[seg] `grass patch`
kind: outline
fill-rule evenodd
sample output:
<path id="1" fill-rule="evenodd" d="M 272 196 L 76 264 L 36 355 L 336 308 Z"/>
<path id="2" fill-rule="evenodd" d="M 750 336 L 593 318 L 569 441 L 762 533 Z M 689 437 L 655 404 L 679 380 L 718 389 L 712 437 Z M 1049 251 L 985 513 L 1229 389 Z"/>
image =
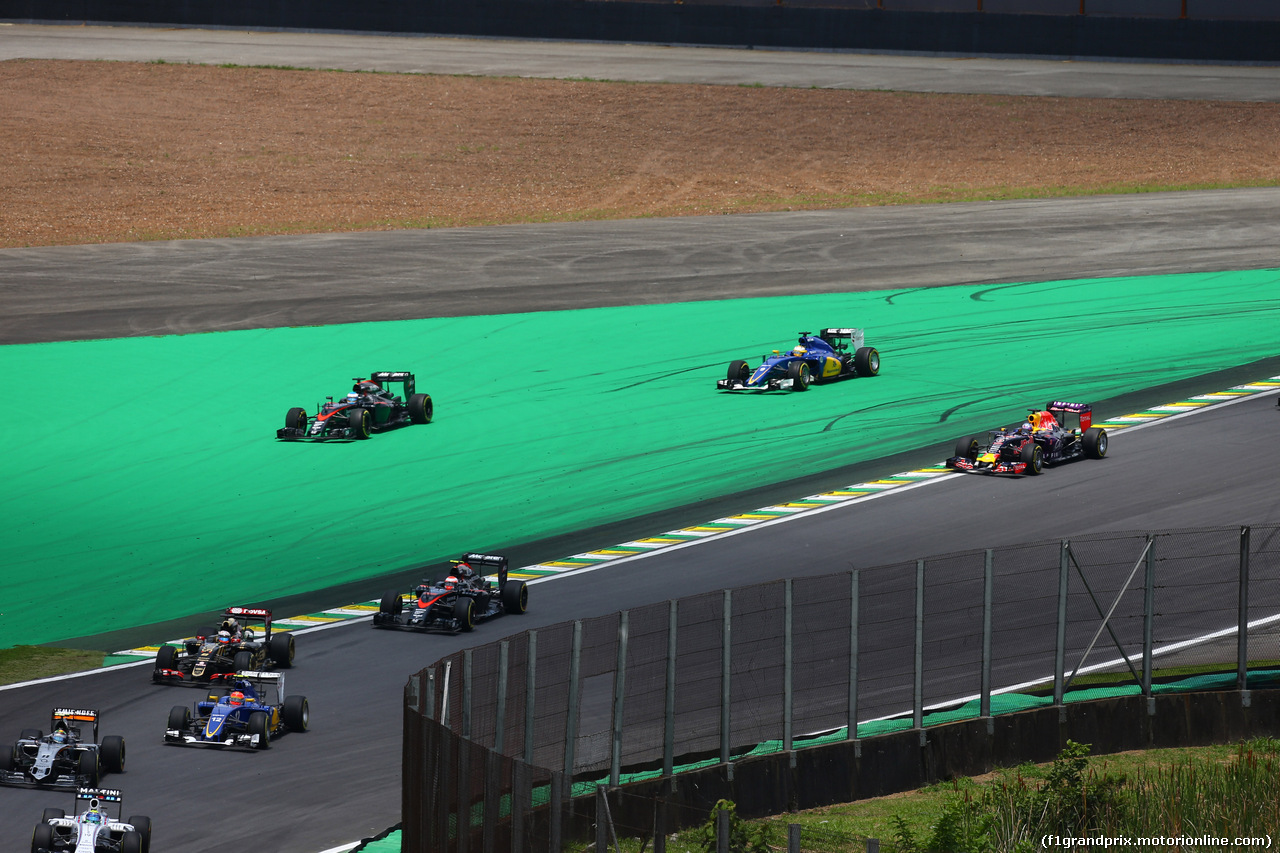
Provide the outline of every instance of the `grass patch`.
<path id="1" fill-rule="evenodd" d="M 0 650 L 0 684 L 10 684 L 98 668 L 103 665 L 104 655 L 101 651 L 59 648 L 43 646 L 17 646 Z"/>

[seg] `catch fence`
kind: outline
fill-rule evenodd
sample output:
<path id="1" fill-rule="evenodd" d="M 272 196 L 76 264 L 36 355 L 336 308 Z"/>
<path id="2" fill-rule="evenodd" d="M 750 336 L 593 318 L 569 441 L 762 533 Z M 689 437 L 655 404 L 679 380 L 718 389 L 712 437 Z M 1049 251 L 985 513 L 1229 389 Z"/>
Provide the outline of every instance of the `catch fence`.
<path id="1" fill-rule="evenodd" d="M 1246 691 L 1274 676 L 1280 657 L 1280 525 L 1105 534 L 978 551 L 709 593 L 543 628 L 451 655 L 415 674 L 405 687 L 403 846 L 405 851 L 560 851 L 567 840 L 593 837 L 598 789 L 613 792 L 611 822 L 653 839 L 659 853 L 667 831 L 706 820 L 706 808 L 688 808 L 689 797 L 627 803 L 638 782 L 672 791 L 684 772 L 717 765 L 731 778 L 761 755 L 797 750 L 906 730 L 925 732 L 931 725 L 1095 698 L 1226 687 Z"/>

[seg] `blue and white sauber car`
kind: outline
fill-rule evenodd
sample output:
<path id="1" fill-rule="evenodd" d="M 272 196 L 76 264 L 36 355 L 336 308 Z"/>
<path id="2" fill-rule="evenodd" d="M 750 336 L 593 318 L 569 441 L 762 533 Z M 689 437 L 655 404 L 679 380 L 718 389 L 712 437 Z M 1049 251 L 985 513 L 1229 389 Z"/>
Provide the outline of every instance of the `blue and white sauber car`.
<path id="1" fill-rule="evenodd" d="M 122 820 L 122 796 L 120 790 L 87 787 L 78 789 L 72 816 L 68 817 L 61 808 L 46 808 L 33 834 L 31 847 L 32 853 L 61 853 L 68 850 L 77 853 L 148 853 L 152 834 L 151 819 L 143 815 L 132 816 L 126 821 Z M 77 814 L 83 801 L 88 807 Z M 110 808 L 115 805 L 115 817 L 111 817 Z"/>
<path id="2" fill-rule="evenodd" d="M 309 725 L 309 705 L 306 697 L 298 695 L 286 696 L 284 690 L 284 673 L 274 672 L 248 671 L 236 673 L 227 691 L 209 694 L 206 699 L 196 702 L 193 708 L 182 705 L 174 706 L 170 711 L 164 739 L 166 743 L 185 746 L 268 748 L 272 739 L 287 731 L 306 731 Z"/>
<path id="3" fill-rule="evenodd" d="M 736 360 L 730 363 L 726 379 L 717 381 L 717 389 L 732 391 L 769 391 L 787 389 L 794 391 L 806 391 L 810 385 L 854 377 L 869 377 L 879 374 L 880 358 L 877 349 L 864 345 L 863 329 L 843 328 L 827 328 L 814 337 L 808 332 L 800 332 L 797 345 L 787 352 L 774 351 L 764 356 L 760 365 L 752 370 L 746 361 Z"/>

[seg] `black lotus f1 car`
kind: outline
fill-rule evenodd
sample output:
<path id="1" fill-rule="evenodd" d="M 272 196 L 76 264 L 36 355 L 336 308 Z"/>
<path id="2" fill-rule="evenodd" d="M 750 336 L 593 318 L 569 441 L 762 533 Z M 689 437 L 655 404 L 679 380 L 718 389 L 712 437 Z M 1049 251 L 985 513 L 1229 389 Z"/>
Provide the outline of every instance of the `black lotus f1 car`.
<path id="1" fill-rule="evenodd" d="M 373 618 L 373 627 L 378 628 L 456 633 L 471 631 L 477 623 L 509 613 L 520 614 L 526 611 L 528 598 L 527 583 L 507 578 L 508 562 L 505 556 L 468 553 L 452 563 L 451 573 L 442 580 L 424 580 L 410 592 L 411 609 L 405 610 L 405 600 L 398 591 L 387 592 L 381 600 L 379 611 Z M 475 566 L 496 568 L 496 577 L 488 578 L 477 572 Z"/>
<path id="2" fill-rule="evenodd" d="M 270 664 L 282 669 L 291 667 L 295 656 L 295 638 L 288 632 L 273 632 L 271 611 L 263 608 L 231 607 L 224 610 L 221 627 L 203 629 L 195 636 L 183 640 L 181 647 L 168 644 L 159 647 L 152 677 L 156 683 L 202 686 L 228 681 L 237 671 L 262 670 Z"/>
<path id="3" fill-rule="evenodd" d="M 0 746 L 0 782 L 10 785 L 34 787 L 45 786 L 60 787 L 95 786 L 104 772 L 123 772 L 125 759 L 125 742 L 121 736 L 106 736 L 99 742 L 98 734 L 99 712 L 91 709 L 69 708 L 55 708 L 51 713 L 51 731 L 47 736 L 40 729 L 25 729 L 13 746 Z M 91 725 L 91 732 L 85 729 Z"/>
<path id="4" fill-rule="evenodd" d="M 433 419 L 433 404 L 429 394 L 415 392 L 415 377 L 411 372 L 373 372 L 367 379 L 356 378 L 350 392 L 341 398 L 328 397 L 327 402 L 318 405 L 315 416 L 308 415 L 305 409 L 296 407 L 287 410 L 285 428 L 277 430 L 276 438 L 284 440 L 367 439 L 371 434 L 410 424 L 427 424 Z M 397 395 L 387 388 L 399 384 L 401 393 Z"/>
<path id="5" fill-rule="evenodd" d="M 1046 465 L 1056 465 L 1082 458 L 1101 459 L 1107 454 L 1108 438 L 1105 430 L 1091 425 L 1092 412 L 1090 404 L 1057 401 L 1047 403 L 1043 410 L 1031 408 L 1026 421 L 1016 429 L 1003 428 L 989 433 L 989 439 L 977 436 L 968 436 L 957 440 L 953 457 L 946 460 L 946 467 L 968 472 L 991 474 L 1040 474 Z M 1064 426 L 1059 420 L 1060 415 L 1064 422 L 1071 414 L 1079 418 L 1077 427 Z"/>

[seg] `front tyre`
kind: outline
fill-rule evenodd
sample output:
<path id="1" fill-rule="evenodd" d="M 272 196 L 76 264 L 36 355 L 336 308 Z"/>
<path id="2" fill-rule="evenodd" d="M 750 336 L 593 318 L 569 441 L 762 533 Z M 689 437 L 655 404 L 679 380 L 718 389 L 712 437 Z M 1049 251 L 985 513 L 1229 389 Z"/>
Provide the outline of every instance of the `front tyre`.
<path id="1" fill-rule="evenodd" d="M 163 677 L 160 670 L 172 670 L 176 669 L 177 648 L 171 645 L 162 645 L 157 653 L 153 681 L 161 681 Z"/>
<path id="2" fill-rule="evenodd" d="M 257 711 L 250 714 L 247 726 L 247 731 L 250 736 L 257 735 L 258 739 L 256 748 L 262 750 L 268 749 L 270 744 L 270 734 L 267 714 L 261 711 Z"/>
<path id="3" fill-rule="evenodd" d="M 379 613 L 391 616 L 399 616 L 403 611 L 404 603 L 400 593 L 395 591 L 387 591 L 380 600 Z"/>
<path id="4" fill-rule="evenodd" d="M 1020 452 L 1020 461 L 1025 464 L 1024 473 L 1030 475 L 1037 475 L 1041 473 L 1043 469 L 1043 452 L 1039 444 L 1032 441 L 1027 441 L 1023 446 Z"/>
<path id="5" fill-rule="evenodd" d="M 142 853 L 148 853 L 150 845 L 152 830 L 152 826 L 151 819 L 147 816 L 141 815 L 129 816 L 127 823 L 134 827 L 137 832 L 142 838 Z"/>
<path id="6" fill-rule="evenodd" d="M 855 372 L 861 377 L 869 377 L 878 375 L 880 368 L 880 357 L 877 350 L 872 347 L 861 347 L 856 351 L 854 361 Z"/>
<path id="7" fill-rule="evenodd" d="M 1082 443 L 1085 456 L 1091 459 L 1100 459 L 1105 457 L 1108 449 L 1108 438 L 1105 429 L 1097 427 L 1091 427 L 1082 435 Z"/>
<path id="8" fill-rule="evenodd" d="M 740 360 L 734 360 L 729 364 L 727 372 L 727 381 L 732 382 L 744 383 L 750 378 L 750 370 L 747 362 Z"/>
<path id="9" fill-rule="evenodd" d="M 475 620 L 475 602 L 470 596 L 460 596 L 455 603 L 453 609 L 453 617 L 461 631 L 468 632 L 474 630 Z"/>
<path id="10" fill-rule="evenodd" d="M 351 409 L 348 414 L 348 427 L 350 431 L 350 436 L 355 439 L 360 440 L 368 439 L 371 434 L 371 418 L 369 412 L 364 409 Z"/>
<path id="11" fill-rule="evenodd" d="M 293 407 L 288 410 L 285 421 L 285 427 L 305 431 L 308 419 L 305 410 L 299 407 Z"/>
<path id="12" fill-rule="evenodd" d="M 964 458 L 971 462 L 975 461 L 979 453 L 980 445 L 977 437 L 973 436 L 968 436 L 958 440 L 955 446 L 953 456 Z"/>
<path id="13" fill-rule="evenodd" d="M 47 823 L 42 823 L 36 826 L 32 838 L 31 847 L 32 853 L 40 853 L 43 851 L 51 851 L 55 849 L 54 844 L 54 834 L 53 827 Z"/>
<path id="14" fill-rule="evenodd" d="M 429 394 L 414 394 L 408 400 L 407 407 L 411 421 L 416 424 L 425 424 L 430 423 L 433 417 L 433 404 Z"/>
<path id="15" fill-rule="evenodd" d="M 808 363 L 804 361 L 793 361 L 788 367 L 788 377 L 792 380 L 791 391 L 807 391 L 812 381 L 811 369 Z"/>
<path id="16" fill-rule="evenodd" d="M 178 705 L 171 708 L 168 718 L 167 728 L 171 730 L 176 730 L 184 733 L 189 730 L 191 721 L 191 710 L 186 706 Z"/>

